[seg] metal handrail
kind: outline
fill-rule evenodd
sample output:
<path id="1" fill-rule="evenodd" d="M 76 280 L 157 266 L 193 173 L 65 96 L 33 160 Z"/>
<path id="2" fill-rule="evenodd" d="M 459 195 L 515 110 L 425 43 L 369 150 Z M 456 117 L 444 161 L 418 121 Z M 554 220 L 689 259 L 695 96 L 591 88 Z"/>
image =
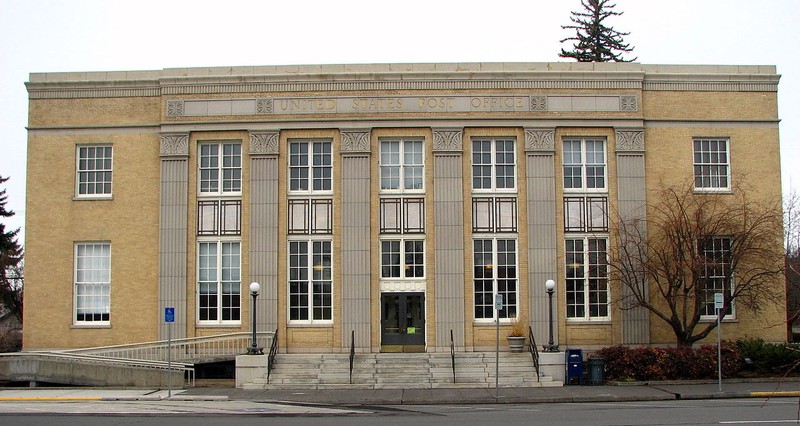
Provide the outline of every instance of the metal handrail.
<path id="1" fill-rule="evenodd" d="M 275 363 L 275 357 L 277 353 L 278 330 L 277 327 L 274 333 L 272 341 L 270 347 L 268 358 L 267 367 L 267 382 L 269 385 L 270 374 L 273 368 Z"/>
<path id="2" fill-rule="evenodd" d="M 72 349 L 55 351 L 59 353 L 89 355 L 138 360 L 167 361 L 167 350 L 171 343 L 173 361 L 186 361 L 195 362 L 206 359 L 217 359 L 223 357 L 231 357 L 241 354 L 243 350 L 252 345 L 252 334 L 247 332 L 225 334 L 166 340 L 86 348 Z M 273 332 L 258 332 L 258 339 L 264 341 L 273 336 Z"/>
<path id="3" fill-rule="evenodd" d="M 453 330 L 451 328 L 450 333 L 450 344 L 451 360 L 451 364 L 453 376 L 453 383 L 456 383 L 455 357 L 454 342 L 453 334 Z"/>
<path id="4" fill-rule="evenodd" d="M 538 350 L 532 330 L 529 324 L 529 332 L 528 336 L 530 341 L 529 353 L 530 352 L 532 357 L 537 378 L 537 382 L 540 381 L 539 356 Z"/>
<path id="5" fill-rule="evenodd" d="M 349 383 L 352 384 L 352 377 L 354 364 L 355 352 L 354 340 L 355 332 L 354 330 L 351 330 L 351 341 L 349 357 Z"/>

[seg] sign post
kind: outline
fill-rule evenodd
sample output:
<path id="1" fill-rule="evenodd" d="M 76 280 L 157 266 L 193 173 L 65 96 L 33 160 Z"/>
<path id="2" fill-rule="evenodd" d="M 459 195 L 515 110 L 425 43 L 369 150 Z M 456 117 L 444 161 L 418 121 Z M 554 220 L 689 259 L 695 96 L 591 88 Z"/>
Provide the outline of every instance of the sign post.
<path id="1" fill-rule="evenodd" d="M 724 297 L 723 293 L 715 293 L 714 296 L 715 311 L 717 315 L 717 336 L 718 358 L 718 390 L 721 394 L 722 390 L 722 374 L 721 341 L 721 311 L 724 306 Z"/>
<path id="2" fill-rule="evenodd" d="M 171 332 L 172 324 L 175 320 L 175 307 L 165 307 L 165 316 L 164 318 L 167 325 L 168 349 L 167 353 L 168 369 L 168 398 L 171 398 L 171 380 L 172 376 L 171 359 Z"/>
<path id="3" fill-rule="evenodd" d="M 497 294 L 495 298 L 496 322 L 496 356 L 495 393 L 495 398 L 499 400 L 499 328 L 500 312 L 503 307 L 503 294 Z"/>

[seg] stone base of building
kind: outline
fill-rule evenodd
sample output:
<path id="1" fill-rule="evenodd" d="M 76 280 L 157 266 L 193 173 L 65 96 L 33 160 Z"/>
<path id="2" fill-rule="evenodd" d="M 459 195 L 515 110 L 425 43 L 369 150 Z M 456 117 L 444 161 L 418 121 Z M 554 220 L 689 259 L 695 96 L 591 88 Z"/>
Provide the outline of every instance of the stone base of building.
<path id="1" fill-rule="evenodd" d="M 240 355 L 235 357 L 235 370 L 236 388 L 243 388 L 246 383 L 252 383 L 256 381 L 256 379 L 263 379 L 266 377 L 268 360 L 268 355 Z"/>

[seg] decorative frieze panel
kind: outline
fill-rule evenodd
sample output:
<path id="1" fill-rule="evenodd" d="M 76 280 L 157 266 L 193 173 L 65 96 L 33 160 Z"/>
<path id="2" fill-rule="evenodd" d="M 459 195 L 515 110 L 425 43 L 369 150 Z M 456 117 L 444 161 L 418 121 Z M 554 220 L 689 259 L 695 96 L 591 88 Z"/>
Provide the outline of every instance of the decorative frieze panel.
<path id="1" fill-rule="evenodd" d="M 180 100 L 168 100 L 167 103 L 167 117 L 178 117 L 184 115 L 184 101 Z"/>
<path id="2" fill-rule="evenodd" d="M 631 129 L 624 130 L 616 130 L 616 151 L 645 151 L 644 134 L 643 130 Z"/>
<path id="3" fill-rule="evenodd" d="M 526 95 L 520 94 L 498 95 L 463 95 L 446 93 L 433 96 L 380 96 L 358 97 L 298 97 L 203 99 L 167 100 L 167 118 L 186 117 L 241 116 L 270 115 L 311 115 L 315 114 L 360 115 L 422 113 L 486 113 L 579 112 L 635 112 L 639 110 L 637 95 L 607 94 L 580 94 Z"/>
<path id="4" fill-rule="evenodd" d="M 525 128 L 525 147 L 526 151 L 531 152 L 541 151 L 548 152 L 554 151 L 554 129 L 539 129 Z"/>
<path id="5" fill-rule="evenodd" d="M 547 111 L 547 95 L 536 95 L 530 97 L 530 111 Z"/>
<path id="6" fill-rule="evenodd" d="M 370 153 L 370 130 L 341 130 L 342 141 L 341 152 L 344 153 Z"/>
<path id="7" fill-rule="evenodd" d="M 620 104 L 619 111 L 628 111 L 633 112 L 638 111 L 638 106 L 637 97 L 634 95 L 621 95 L 620 98 Z"/>
<path id="8" fill-rule="evenodd" d="M 433 151 L 441 151 L 460 152 L 463 150 L 462 143 L 462 129 L 433 129 Z"/>
<path id="9" fill-rule="evenodd" d="M 185 134 L 162 134 L 160 138 L 160 156 L 189 156 L 189 133 Z"/>
<path id="10" fill-rule="evenodd" d="M 273 111 L 273 106 L 272 99 L 266 98 L 260 98 L 256 100 L 256 114 L 271 114 Z"/>
<path id="11" fill-rule="evenodd" d="M 250 132 L 250 155 L 277 155 L 278 151 L 279 131 L 270 131 L 268 132 Z"/>

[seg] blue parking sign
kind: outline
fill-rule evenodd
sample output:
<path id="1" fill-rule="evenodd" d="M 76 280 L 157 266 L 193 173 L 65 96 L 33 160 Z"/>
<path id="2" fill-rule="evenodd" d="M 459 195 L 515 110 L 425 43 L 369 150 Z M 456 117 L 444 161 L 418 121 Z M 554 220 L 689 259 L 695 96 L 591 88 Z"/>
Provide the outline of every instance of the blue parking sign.
<path id="1" fill-rule="evenodd" d="M 165 322 L 170 323 L 174 322 L 175 320 L 175 308 L 173 307 L 166 307 L 165 310 Z"/>

